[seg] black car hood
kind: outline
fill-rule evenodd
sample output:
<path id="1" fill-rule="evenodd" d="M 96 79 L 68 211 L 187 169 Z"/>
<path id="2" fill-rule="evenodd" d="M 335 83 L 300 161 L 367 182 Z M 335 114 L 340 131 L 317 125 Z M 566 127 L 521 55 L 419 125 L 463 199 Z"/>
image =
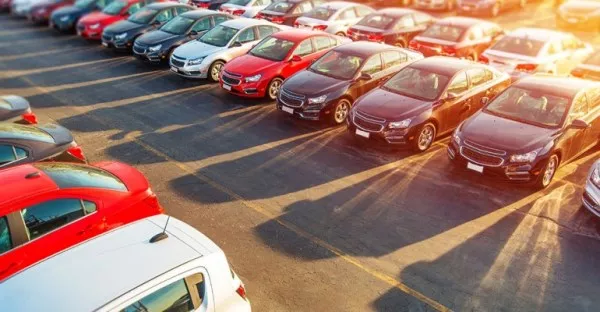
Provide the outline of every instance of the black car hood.
<path id="1" fill-rule="evenodd" d="M 104 32 L 112 34 L 116 34 L 126 32 L 135 31 L 137 32 L 148 27 L 150 27 L 150 25 L 146 24 L 140 24 L 124 20 L 125 21 L 120 21 L 105 28 Z"/>
<path id="2" fill-rule="evenodd" d="M 154 45 L 162 43 L 171 40 L 182 39 L 186 35 L 177 35 L 169 33 L 159 30 L 155 30 L 147 33 L 139 37 L 136 41 L 137 42 L 143 45 Z"/>
<path id="3" fill-rule="evenodd" d="M 77 7 L 73 5 L 74 6 L 68 6 L 60 8 L 56 10 L 52 13 L 52 17 L 55 18 L 61 17 L 69 15 L 76 17 L 78 17 L 86 13 L 91 11 L 91 9 L 82 9 Z"/>
<path id="4" fill-rule="evenodd" d="M 421 100 L 387 91 L 380 88 L 376 88 L 361 98 L 359 100 L 356 104 L 356 109 L 367 114 L 389 120 L 399 121 L 407 118 L 411 118 L 421 113 L 426 110 L 431 109 L 433 102 Z"/>
<path id="5" fill-rule="evenodd" d="M 59 125 L 53 124 L 45 124 L 38 127 L 43 130 L 52 136 L 56 144 L 57 145 L 61 145 L 68 144 L 73 142 L 73 137 L 69 130 Z"/>
<path id="6" fill-rule="evenodd" d="M 487 147 L 499 149 L 509 152 L 528 152 L 538 148 L 543 147 L 558 133 L 558 129 L 553 129 L 545 128 L 523 123 L 493 115 L 484 111 L 480 111 L 464 123 L 460 129 L 462 138 Z"/>
<path id="7" fill-rule="evenodd" d="M 318 94 L 327 94 L 349 86 L 351 82 L 347 80 L 341 80 L 312 72 L 308 70 L 303 70 L 284 81 L 283 88 L 292 92 L 308 96 Z"/>

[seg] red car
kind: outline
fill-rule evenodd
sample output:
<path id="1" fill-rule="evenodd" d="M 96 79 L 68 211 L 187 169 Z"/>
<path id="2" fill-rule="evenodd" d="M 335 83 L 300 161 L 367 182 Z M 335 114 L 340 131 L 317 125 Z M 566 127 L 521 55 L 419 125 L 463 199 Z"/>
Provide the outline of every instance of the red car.
<path id="1" fill-rule="evenodd" d="M 280 86 L 286 78 L 305 68 L 332 48 L 342 43 L 346 39 L 318 31 L 306 30 L 286 30 L 275 33 L 264 39 L 246 54 L 236 58 L 225 64 L 220 81 L 221 87 L 231 93 L 239 96 L 256 98 L 265 97 L 272 100 L 276 99 Z"/>
<path id="2" fill-rule="evenodd" d="M 74 4 L 74 0 L 60 0 L 56 1 L 51 1 L 47 2 L 45 1 L 38 4 L 32 6 L 30 10 L 30 14 L 28 16 L 31 20 L 33 22 L 37 24 L 43 24 L 48 23 L 50 16 L 54 10 L 65 6 L 69 6 Z"/>
<path id="3" fill-rule="evenodd" d="M 6 12 L 10 11 L 12 4 L 12 0 L 0 0 L 0 12 Z"/>
<path id="4" fill-rule="evenodd" d="M 82 17 L 78 22 L 76 27 L 78 35 L 84 38 L 94 40 L 101 40 L 101 36 L 104 28 L 116 22 L 124 20 L 132 14 L 136 12 L 145 5 L 153 2 L 157 2 L 159 1 L 137 0 L 115 0 L 108 5 L 100 12 L 92 12 Z"/>
<path id="5" fill-rule="evenodd" d="M 101 162 L 92 166 L 78 164 L 55 162 L 46 162 L 18 166 L 0 170 L 0 180 L 2 184 L 0 195 L 0 281 L 33 264 L 56 253 L 121 225 L 164 212 L 155 195 L 151 190 L 145 177 L 133 167 L 117 162 Z"/>
<path id="6" fill-rule="evenodd" d="M 464 17 L 448 17 L 439 20 L 430 26 L 424 32 L 410 40 L 409 47 L 414 50 L 419 50 L 425 57 L 439 55 L 450 56 L 474 60 L 478 60 L 479 56 L 499 38 L 504 32 L 500 26 L 494 23 L 479 19 Z"/>

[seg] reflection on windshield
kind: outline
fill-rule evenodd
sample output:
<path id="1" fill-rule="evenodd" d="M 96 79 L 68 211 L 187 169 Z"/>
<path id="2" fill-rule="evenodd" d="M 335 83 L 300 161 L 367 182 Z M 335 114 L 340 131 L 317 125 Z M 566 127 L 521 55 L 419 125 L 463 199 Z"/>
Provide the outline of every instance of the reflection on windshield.
<path id="1" fill-rule="evenodd" d="M 505 36 L 494 45 L 491 50 L 499 51 L 533 57 L 537 56 L 544 45 L 544 41 L 535 40 L 527 38 L 513 37 L 509 36 Z"/>
<path id="2" fill-rule="evenodd" d="M 228 27 L 222 25 L 218 25 L 206 33 L 198 39 L 201 42 L 215 46 L 223 47 L 238 33 L 238 29 Z"/>
<path id="3" fill-rule="evenodd" d="M 394 20 L 394 19 L 388 16 L 375 14 L 373 15 L 369 15 L 362 19 L 357 25 L 370 27 L 378 29 L 387 29 L 391 24 Z"/>
<path id="4" fill-rule="evenodd" d="M 443 75 L 416 68 L 406 67 L 399 72 L 387 82 L 383 86 L 384 89 L 403 95 L 429 100 L 433 100 L 438 99 L 449 80 L 449 77 Z"/>
<path id="5" fill-rule="evenodd" d="M 158 10 L 148 9 L 141 9 L 141 10 L 132 15 L 128 18 L 129 21 L 140 24 L 145 24 L 149 23 L 156 14 Z"/>
<path id="6" fill-rule="evenodd" d="M 178 34 L 180 35 L 185 33 L 192 25 L 195 21 L 195 20 L 181 16 L 177 16 L 168 22 L 160 28 L 160 30 L 173 34 Z"/>
<path id="7" fill-rule="evenodd" d="M 277 38 L 270 37 L 260 43 L 248 52 L 252 55 L 263 58 L 276 61 L 282 61 L 288 54 L 290 50 L 294 45 L 294 42 Z"/>
<path id="8" fill-rule="evenodd" d="M 75 7 L 82 9 L 88 8 L 88 7 L 94 3 L 95 3 L 96 0 L 77 0 L 75 3 Z"/>
<path id="9" fill-rule="evenodd" d="M 517 87 L 510 87 L 491 102 L 484 110 L 500 116 L 538 126 L 555 128 L 560 126 L 569 106 L 569 99 L 542 93 L 538 91 L 525 89 Z"/>
<path id="10" fill-rule="evenodd" d="M 358 70 L 362 65 L 364 59 L 360 57 L 351 55 L 345 55 L 336 51 L 330 51 L 318 60 L 309 68 L 311 71 L 342 80 L 348 80 L 353 78 Z"/>
<path id="11" fill-rule="evenodd" d="M 292 7 L 293 6 L 292 3 L 281 1 L 283 2 L 276 2 L 272 4 L 265 8 L 265 11 L 271 11 L 281 13 L 287 13 Z"/>
<path id="12" fill-rule="evenodd" d="M 308 17 L 321 20 L 328 20 L 336 11 L 334 10 L 322 7 L 318 7 L 309 12 L 304 15 Z"/>
<path id="13" fill-rule="evenodd" d="M 127 191 L 125 184 L 112 174 L 101 169 L 85 165 L 62 163 L 47 162 L 36 164 L 36 167 L 41 170 L 53 180 L 61 189 L 86 187 L 93 188 L 101 188 L 122 191 Z"/>
<path id="14" fill-rule="evenodd" d="M 420 35 L 420 36 L 437 39 L 443 40 L 447 41 L 458 42 L 462 35 L 465 29 L 457 27 L 445 25 L 436 25 L 431 26 Z"/>
<path id="15" fill-rule="evenodd" d="M 122 1 L 115 1 L 113 2 L 107 6 L 106 6 L 102 12 L 109 15 L 115 15 L 119 14 L 122 9 L 127 5 L 127 3 Z"/>

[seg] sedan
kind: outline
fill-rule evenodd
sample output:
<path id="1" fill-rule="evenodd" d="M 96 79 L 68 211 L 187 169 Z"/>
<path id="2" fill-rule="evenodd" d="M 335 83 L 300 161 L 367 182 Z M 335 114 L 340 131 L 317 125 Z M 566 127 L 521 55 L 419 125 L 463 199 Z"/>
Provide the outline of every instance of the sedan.
<path id="1" fill-rule="evenodd" d="M 219 11 L 233 15 L 247 18 L 251 18 L 255 17 L 257 13 L 265 8 L 272 3 L 272 0 L 231 0 L 219 6 Z"/>
<path id="2" fill-rule="evenodd" d="M 135 56 L 142 61 L 157 62 L 168 61 L 174 50 L 179 46 L 185 43 L 196 39 L 203 34 L 217 25 L 234 17 L 227 14 L 206 10 L 194 10 L 179 15 L 168 22 L 157 30 L 151 31 L 137 38 L 134 43 L 133 50 Z"/>
<path id="3" fill-rule="evenodd" d="M 278 24 L 293 26 L 297 18 L 310 11 L 316 6 L 322 3 L 322 0 L 281 0 L 271 4 L 257 14 L 255 18 L 268 20 L 269 21 Z"/>
<path id="4" fill-rule="evenodd" d="M 225 64 L 221 77 L 221 87 L 231 93 L 243 97 L 265 97 L 271 100 L 276 100 L 281 85 L 285 79 L 297 72 L 304 69 L 321 56 L 332 48 L 339 45 L 343 38 L 320 32 L 308 30 L 286 30 L 274 34 L 259 43 L 246 54 L 236 58 Z"/>
<path id="5" fill-rule="evenodd" d="M 581 78 L 593 80 L 600 81 L 600 51 L 596 51 L 596 52 L 589 56 L 585 61 L 578 65 L 571 71 L 571 75 Z"/>
<path id="6" fill-rule="evenodd" d="M 367 42 L 354 42 L 339 46 L 330 51 L 316 61 L 310 66 L 285 80 L 280 90 L 277 100 L 277 108 L 287 114 L 310 120 L 325 120 L 335 125 L 344 123 L 352 105 L 355 100 L 376 87 L 404 67 L 414 61 L 424 57 L 420 54 L 409 50 L 382 44 Z"/>
<path id="7" fill-rule="evenodd" d="M 77 34 L 84 38 L 94 40 L 100 40 L 104 28 L 114 23 L 125 19 L 137 11 L 146 4 L 147 0 L 115 0 L 108 5 L 100 12 L 93 12 L 82 17 L 77 24 Z"/>
<path id="8" fill-rule="evenodd" d="M 341 36 L 346 36 L 348 28 L 360 21 L 364 17 L 374 12 L 375 10 L 365 5 L 343 1 L 329 1 L 318 6 L 311 11 L 298 18 L 294 24 L 294 27 L 301 28 L 305 28 L 323 31 Z"/>
<path id="9" fill-rule="evenodd" d="M 481 55 L 481 61 L 486 62 L 500 70 L 507 72 L 516 80 L 533 73 L 543 73 L 556 74 L 568 72 L 592 53 L 594 49 L 588 44 L 583 42 L 571 34 L 552 30 L 537 28 L 520 28 L 504 36 Z"/>
<path id="10" fill-rule="evenodd" d="M 389 8 L 380 10 L 365 17 L 356 24 L 348 29 L 347 35 L 354 41 L 364 40 L 384 43 L 401 47 L 408 47 L 408 44 L 414 37 L 422 32 L 436 21 L 431 15 L 411 9 Z"/>
<path id="11" fill-rule="evenodd" d="M 15 121 L 20 123 L 31 124 L 37 124 L 37 117 L 31 110 L 29 102 L 25 99 L 19 96 L 11 95 L 4 96 L 0 96 L 0 121 Z"/>
<path id="12" fill-rule="evenodd" d="M 508 9 L 517 7 L 521 9 L 525 8 L 528 0 L 457 0 L 457 13 L 461 15 L 478 15 L 485 14 L 489 16 L 494 17 L 498 16 L 500 12 Z"/>
<path id="13" fill-rule="evenodd" d="M 409 47 L 422 53 L 426 56 L 442 55 L 447 56 L 451 56 L 473 60 L 478 60 L 480 55 L 488 48 L 504 33 L 501 27 L 494 23 L 478 19 L 462 17 L 449 17 L 439 20 L 422 33 L 410 41 Z"/>
<path id="14" fill-rule="evenodd" d="M 86 162 L 86 159 L 81 149 L 75 142 L 70 132 L 64 127 L 52 124 L 47 124 L 38 126 L 26 125 L 22 125 L 11 123 L 0 123 L 0 169 L 21 164 L 45 160 L 61 160 L 79 162 Z"/>
<path id="15" fill-rule="evenodd" d="M 218 82 L 224 64 L 236 57 L 246 53 L 260 40 L 276 32 L 280 31 L 282 26 L 271 23 L 263 20 L 249 19 L 234 19 L 223 23 L 217 26 L 198 39 L 183 45 L 175 50 L 170 60 L 171 70 L 182 77 L 196 79 L 208 79 L 213 82 Z"/>
<path id="16" fill-rule="evenodd" d="M 590 31 L 593 32 L 600 32 L 600 1 L 594 0 L 572 0 L 566 2 L 559 6 L 556 16 L 556 24 L 559 28 Z"/>
<path id="17" fill-rule="evenodd" d="M 131 50 L 134 42 L 141 35 L 154 30 L 160 27 L 177 15 L 194 9 L 187 5 L 174 2 L 162 2 L 150 4 L 146 6 L 123 21 L 121 21 L 106 27 L 102 34 L 102 45 L 108 48 L 120 51 L 127 51 Z"/>
<path id="18" fill-rule="evenodd" d="M 44 259 L 93 237 L 127 223 L 163 212 L 154 193 L 150 189 L 148 182 L 142 174 L 132 167 L 118 162 L 102 162 L 91 166 L 78 164 L 55 162 L 21 165 L 0 171 L 0 180 L 5 181 L 0 197 L 0 281 Z M 4 297 L 1 302 L 6 302 Z"/>
<path id="19" fill-rule="evenodd" d="M 399 146 L 409 146 L 417 152 L 422 152 L 428 149 L 435 139 L 454 130 L 459 124 L 479 110 L 490 99 L 510 85 L 510 77 L 488 66 L 473 62 L 447 57 L 439 56 L 416 61 L 400 70 L 397 74 L 380 87 L 373 90 L 356 101 L 347 121 L 349 132 L 357 138 Z"/>
<path id="20" fill-rule="evenodd" d="M 69 32 L 74 31 L 79 20 L 82 16 L 95 11 L 100 11 L 113 0 L 76 0 L 74 5 L 66 6 L 60 8 L 56 10 L 50 15 L 49 26 L 61 32 Z"/>
<path id="21" fill-rule="evenodd" d="M 535 75 L 518 80 L 495 98 L 481 110 L 458 127 L 454 133 L 447 151 L 450 159 L 457 168 L 464 168 L 477 174 L 514 182 L 531 183 L 538 188 L 545 188 L 550 184 L 558 167 L 568 163 L 597 144 L 600 136 L 600 90 L 600 83 L 571 77 L 559 77 L 544 75 Z"/>
<path id="22" fill-rule="evenodd" d="M 62 7 L 73 5 L 74 1 L 72 0 L 59 0 L 55 1 L 45 1 L 32 6 L 29 12 L 28 18 L 34 23 L 39 24 L 44 24 L 48 23 L 50 17 L 53 12 L 58 9 Z"/>

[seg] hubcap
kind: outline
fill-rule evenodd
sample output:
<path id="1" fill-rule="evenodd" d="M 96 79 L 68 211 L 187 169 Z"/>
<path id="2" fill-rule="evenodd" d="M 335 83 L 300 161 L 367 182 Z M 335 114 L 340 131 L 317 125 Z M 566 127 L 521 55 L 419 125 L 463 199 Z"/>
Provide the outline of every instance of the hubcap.
<path id="1" fill-rule="evenodd" d="M 211 75 L 214 80 L 218 80 L 219 79 L 219 75 L 221 70 L 223 66 L 222 64 L 218 63 L 213 66 L 211 73 Z"/>
<path id="2" fill-rule="evenodd" d="M 347 114 L 349 110 L 349 106 L 347 102 L 343 101 L 336 107 L 335 116 L 335 120 L 338 124 L 343 122 L 346 118 Z"/>
<path id="3" fill-rule="evenodd" d="M 543 181 L 542 181 L 544 186 L 547 186 L 550 182 L 556 169 L 556 158 L 554 157 L 550 158 L 550 159 L 543 176 Z"/>
<path id="4" fill-rule="evenodd" d="M 420 150 L 424 150 L 428 148 L 431 144 L 433 140 L 434 132 L 433 128 L 431 126 L 427 126 L 422 129 L 422 130 L 419 136 L 418 141 L 418 146 Z"/>
<path id="5" fill-rule="evenodd" d="M 269 90 L 269 95 L 271 99 L 275 99 L 276 98 L 279 91 L 281 85 L 281 81 L 277 80 L 276 80 L 272 82 L 270 87 Z"/>

